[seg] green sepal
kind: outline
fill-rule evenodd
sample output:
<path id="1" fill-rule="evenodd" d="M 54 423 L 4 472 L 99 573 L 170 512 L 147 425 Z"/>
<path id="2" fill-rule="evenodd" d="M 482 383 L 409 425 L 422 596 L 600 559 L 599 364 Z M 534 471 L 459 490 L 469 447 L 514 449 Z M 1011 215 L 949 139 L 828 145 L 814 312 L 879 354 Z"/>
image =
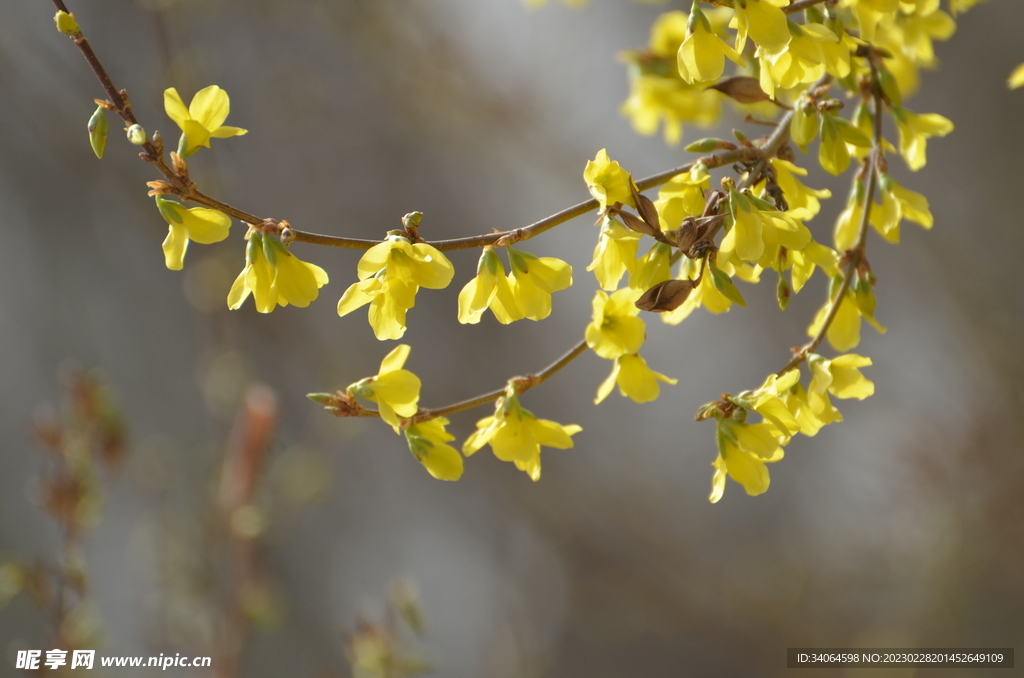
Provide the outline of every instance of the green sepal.
<path id="1" fill-rule="evenodd" d="M 861 147 L 871 147 L 872 143 L 869 135 L 847 120 L 839 116 L 831 116 L 839 134 L 846 143 Z"/>
<path id="2" fill-rule="evenodd" d="M 105 151 L 108 129 L 108 124 L 103 107 L 100 105 L 92 115 L 87 126 L 91 146 L 97 158 L 102 159 Z"/>
<path id="3" fill-rule="evenodd" d="M 278 254 L 277 250 L 274 247 L 275 239 L 271 237 L 262 237 L 262 248 L 264 256 L 272 267 L 276 266 L 276 262 Z"/>
<path id="4" fill-rule="evenodd" d="M 871 285 L 869 281 L 863 278 L 858 277 L 857 281 L 854 287 L 854 295 L 856 304 L 859 310 L 866 316 L 872 318 L 874 314 L 876 306 L 876 299 Z"/>
<path id="5" fill-rule="evenodd" d="M 715 288 L 728 299 L 734 303 L 742 307 L 746 307 L 745 300 L 739 291 L 732 282 L 730 277 L 723 271 L 712 266 L 712 281 Z"/>
<path id="6" fill-rule="evenodd" d="M 884 94 L 889 101 L 896 106 L 902 106 L 902 102 L 901 93 L 894 77 L 888 69 L 883 68 L 878 71 L 878 82 Z"/>
<path id="7" fill-rule="evenodd" d="M 164 218 L 170 223 L 179 224 L 183 223 L 183 217 L 179 210 L 184 209 L 182 205 L 179 203 L 165 199 L 157 195 L 155 198 L 158 209 Z"/>
<path id="8" fill-rule="evenodd" d="M 262 235 L 259 233 L 254 231 L 250 233 L 246 248 L 246 260 L 247 264 L 254 264 L 263 245 L 262 240 Z"/>
<path id="9" fill-rule="evenodd" d="M 818 116 L 817 107 L 811 102 L 807 102 L 802 105 L 798 104 L 792 118 L 790 134 L 793 141 L 802 147 L 807 146 L 817 136 L 818 130 Z"/>
<path id="10" fill-rule="evenodd" d="M 779 272 L 778 281 L 776 291 L 777 301 L 781 310 L 785 310 L 787 307 L 792 295 L 792 289 L 785 277 L 783 273 Z"/>

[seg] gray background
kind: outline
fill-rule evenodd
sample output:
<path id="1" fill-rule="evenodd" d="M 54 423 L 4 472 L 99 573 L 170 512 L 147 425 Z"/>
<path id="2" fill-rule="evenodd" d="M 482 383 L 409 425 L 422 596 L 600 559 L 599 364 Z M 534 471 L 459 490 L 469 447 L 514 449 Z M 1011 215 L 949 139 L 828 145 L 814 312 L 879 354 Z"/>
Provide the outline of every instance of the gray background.
<path id="1" fill-rule="evenodd" d="M 938 47 L 942 72 L 926 74 L 910 109 L 951 117 L 955 134 L 928 144 L 929 166 L 912 176 L 893 158 L 894 175 L 932 200 L 933 232 L 906 223 L 898 247 L 870 240 L 884 338 L 866 326 L 859 352 L 872 357 L 876 396 L 839 404 L 847 421 L 791 443 L 766 495 L 750 499 L 732 482 L 719 506 L 708 505 L 714 427 L 691 421 L 700 403 L 756 385 L 786 360 L 824 294 L 819 277 L 781 314 L 770 283 L 743 289 L 750 306 L 716 317 L 700 311 L 676 329 L 649 318 L 644 355 L 653 368 L 681 379 L 644 407 L 613 394 L 598 408 L 590 403 L 610 364 L 588 354 L 523 400 L 539 416 L 584 426 L 572 451 L 546 450 L 538 484 L 484 450 L 469 460 L 460 483 L 430 479 L 390 430 L 371 421 L 333 419 L 303 397 L 371 375 L 394 342 L 376 342 L 362 312 L 338 319 L 334 303 L 354 278 L 359 252 L 295 245 L 299 256 L 325 267 L 332 279 L 309 309 L 227 311 L 222 300 L 243 261 L 242 227 L 221 245 L 190 248 L 183 273 L 165 270 L 160 245 L 167 229 L 143 185 L 155 177 L 113 125 L 106 159 L 95 160 L 83 130 L 100 90 L 76 48 L 54 30 L 50 2 L 9 0 L 0 9 L 0 347 L 0 558 L 51 557 L 58 533 L 30 499 L 43 462 L 30 438 L 31 413 L 40 401 L 57 402 L 67 360 L 101 371 L 115 393 L 131 432 L 131 457 L 119 478 L 106 481 L 102 520 L 85 541 L 94 610 L 107 654 L 212 653 L 226 554 L 212 523 L 216 478 L 239 396 L 247 383 L 266 382 L 280 398 L 281 419 L 259 500 L 270 516 L 263 557 L 284 616 L 276 630 L 253 632 L 244 650 L 241 676 L 348 676 L 342 648 L 361 611 L 379 617 L 390 581 L 406 576 L 418 584 L 428 625 L 427 652 L 444 676 L 780 675 L 789 646 L 1014 646 L 1024 633 L 1021 389 L 1024 293 L 1020 284 L 1022 92 L 1007 92 L 1004 79 L 1023 58 L 1021 2 L 995 0 L 961 16 L 958 34 Z M 408 211 L 423 210 L 425 238 L 455 237 L 522 226 L 587 197 L 582 167 L 603 146 L 638 178 L 680 163 L 688 154 L 635 134 L 617 110 L 628 89 L 616 51 L 645 45 L 650 24 L 664 8 L 605 0 L 576 12 L 557 2 L 532 13 L 515 0 L 93 1 L 71 6 L 118 86 L 127 88 L 143 125 L 178 138 L 162 109 L 161 90 L 174 84 L 185 97 L 213 82 L 231 93 L 230 123 L 250 129 L 248 137 L 218 141 L 191 161 L 199 186 L 230 203 L 317 232 L 378 239 Z M 540 369 L 576 341 L 588 319 L 595 282 L 586 271 L 596 234 L 587 216 L 530 242 L 525 250 L 565 258 L 575 267 L 575 286 L 555 296 L 555 314 L 542 323 L 458 325 L 456 295 L 474 270 L 477 252 L 455 253 L 456 278 L 446 291 L 421 291 L 409 318 L 410 367 L 424 380 L 423 405 L 439 405 L 496 387 L 511 375 Z M 0 649 L 49 648 L 47 620 L 22 596 L 0 611 Z M 819 171 L 808 183 L 835 191 L 811 229 L 825 242 L 848 189 Z M 294 476 L 331 482 L 317 503 L 301 506 L 285 489 Z M 462 441 L 484 409 L 456 416 L 451 429 Z"/>

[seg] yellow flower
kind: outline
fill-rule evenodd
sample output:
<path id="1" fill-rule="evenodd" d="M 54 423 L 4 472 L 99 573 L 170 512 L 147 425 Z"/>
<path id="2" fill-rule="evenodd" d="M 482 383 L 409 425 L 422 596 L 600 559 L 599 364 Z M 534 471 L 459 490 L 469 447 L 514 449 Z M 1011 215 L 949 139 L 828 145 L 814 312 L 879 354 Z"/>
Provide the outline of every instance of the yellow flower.
<path id="1" fill-rule="evenodd" d="M 643 292 L 657 284 L 671 278 L 671 262 L 672 248 L 667 244 L 660 242 L 655 242 L 647 253 L 637 261 L 634 269 L 631 273 L 629 279 L 629 288 Z"/>
<path id="2" fill-rule="evenodd" d="M 407 427 L 403 432 L 411 451 L 435 479 L 455 481 L 461 477 L 464 467 L 462 457 L 456 449 L 446 443 L 455 438 L 443 428 L 450 422 L 445 418 L 440 417 Z"/>
<path id="3" fill-rule="evenodd" d="M 881 333 L 885 334 L 886 328 L 878 323 L 872 316 L 866 313 L 858 305 L 853 291 L 848 289 L 841 302 L 835 317 L 826 334 L 829 343 L 836 351 L 847 351 L 857 346 L 860 341 L 860 328 L 862 315 Z M 818 334 L 829 312 L 832 302 L 826 302 L 819 310 L 815 318 L 807 330 L 808 336 L 814 337 Z"/>
<path id="4" fill-rule="evenodd" d="M 548 317 L 551 312 L 551 295 L 572 285 L 572 269 L 569 264 L 556 258 L 546 257 L 540 258 L 530 253 L 508 247 L 507 250 L 511 266 L 509 277 L 512 295 L 516 302 L 520 313 L 519 318 L 525 317 L 536 321 Z"/>
<path id="5" fill-rule="evenodd" d="M 860 373 L 858 368 L 872 365 L 872 359 L 855 354 L 847 354 L 828 360 L 817 354 L 809 354 L 807 360 L 813 376 L 807 392 L 812 396 L 823 394 L 826 390 L 833 395 L 842 399 L 854 398 L 862 400 L 874 394 L 874 384 Z"/>
<path id="6" fill-rule="evenodd" d="M 490 308 L 499 322 L 507 324 L 524 317 L 516 301 L 502 263 L 491 247 L 485 247 L 478 264 L 478 275 L 467 283 L 459 294 L 459 322 L 465 324 L 475 324 L 479 322 L 485 309 Z"/>
<path id="7" fill-rule="evenodd" d="M 614 365 L 610 375 L 598 388 L 595 404 L 601 403 L 612 391 L 615 385 L 619 386 L 620 394 L 628 397 L 638 403 L 643 403 L 655 400 L 660 394 L 659 381 L 671 384 L 676 384 L 678 380 L 653 371 L 647 365 L 645 360 L 638 354 L 625 354 L 615 359 Z"/>
<path id="8" fill-rule="evenodd" d="M 233 283 L 227 299 L 228 308 L 237 310 L 252 293 L 257 310 L 262 313 L 268 313 L 278 306 L 293 305 L 299 307 L 306 307 L 319 296 L 319 288 L 329 281 L 326 272 L 318 266 L 299 259 L 275 239 L 253 231 L 249 235 L 246 251 L 246 265 Z"/>
<path id="9" fill-rule="evenodd" d="M 224 138 L 246 134 L 247 130 L 240 128 L 222 125 L 230 110 L 229 98 L 226 92 L 214 84 L 197 92 L 187 109 L 175 88 L 168 88 L 164 93 L 164 102 L 166 113 L 181 129 L 183 133 L 178 154 L 185 158 L 196 152 L 200 146 L 210 148 L 210 138 Z"/>
<path id="10" fill-rule="evenodd" d="M 758 46 L 771 51 L 781 51 L 791 40 L 787 19 L 783 11 L 769 0 L 745 0 L 734 5 L 736 10 L 737 34 L 736 51 L 742 54 L 748 35 Z"/>
<path id="11" fill-rule="evenodd" d="M 199 207 L 186 209 L 179 203 L 156 196 L 156 205 L 169 225 L 169 232 L 162 245 L 166 267 L 171 270 L 181 270 L 189 241 L 194 241 L 201 244 L 210 244 L 222 241 L 228 236 L 231 220 L 228 216 L 217 210 Z"/>
<path id="12" fill-rule="evenodd" d="M 707 82 L 718 79 L 722 75 L 726 56 L 741 67 L 745 65 L 740 55 L 715 34 L 707 18 L 695 1 L 692 6 L 688 24 L 687 36 L 678 51 L 677 64 L 682 79 L 690 84 Z"/>
<path id="13" fill-rule="evenodd" d="M 510 387 L 504 396 L 497 400 L 495 415 L 483 418 L 477 422 L 477 429 L 464 443 L 463 452 L 468 458 L 486 444 L 490 444 L 495 456 L 502 461 L 514 462 L 518 469 L 524 471 L 535 481 L 539 479 L 541 473 L 540 450 L 541 446 L 565 449 L 574 447 L 570 437 L 583 429 L 577 425 L 561 425 L 553 421 L 537 419 L 534 414 L 522 408 L 518 398 Z"/>
<path id="14" fill-rule="evenodd" d="M 843 420 L 841 413 L 831 403 L 826 392 L 815 397 L 813 407 L 809 395 L 800 383 L 794 385 L 785 398 L 785 402 L 799 424 L 799 432 L 812 438 L 825 425 Z"/>
<path id="15" fill-rule="evenodd" d="M 642 345 L 646 335 L 644 321 L 638 317 L 639 311 L 635 304 L 637 291 L 629 288 L 624 288 L 615 292 L 610 296 L 603 291 L 597 291 L 593 300 L 593 320 L 586 328 L 585 337 L 588 345 L 602 358 L 614 359 L 623 355 L 636 353 Z"/>
<path id="16" fill-rule="evenodd" d="M 408 357 L 411 349 L 409 345 L 401 344 L 388 353 L 382 361 L 377 375 L 363 379 L 349 386 L 347 390 L 350 394 L 357 395 L 376 403 L 382 420 L 389 424 L 398 432 L 400 424 L 399 418 L 411 418 L 418 410 L 418 403 L 421 381 L 415 374 L 402 368 Z"/>
<path id="17" fill-rule="evenodd" d="M 732 224 L 722 242 L 718 262 L 755 262 L 765 269 L 772 265 L 780 246 L 792 250 L 802 250 L 811 240 L 810 230 L 790 214 L 773 209 L 770 204 L 758 198 L 730 189 L 730 213 Z"/>
<path id="18" fill-rule="evenodd" d="M 778 185 L 782 190 L 789 208 L 787 213 L 796 219 L 803 220 L 810 219 L 817 215 L 820 210 L 820 199 L 826 199 L 831 197 L 831 192 L 827 189 L 812 189 L 803 184 L 795 175 L 806 176 L 809 170 L 797 166 L 791 162 L 773 157 L 770 161 L 775 170 Z"/>
<path id="19" fill-rule="evenodd" d="M 641 235 L 625 227 L 619 220 L 606 216 L 603 220 L 598 242 L 595 248 L 592 263 L 587 267 L 587 271 L 593 271 L 602 289 L 609 291 L 615 290 L 624 273 L 628 270 L 631 274 L 636 268 L 636 255 Z"/>
<path id="20" fill-rule="evenodd" d="M 881 205 L 873 205 L 869 221 L 885 239 L 894 244 L 900 241 L 899 227 L 902 219 L 906 218 L 919 224 L 926 229 L 930 229 L 934 222 L 927 198 L 920 194 L 905 188 L 887 174 L 881 174 L 879 182 Z"/>
<path id="21" fill-rule="evenodd" d="M 635 207 L 631 191 L 632 179 L 629 173 L 620 166 L 618 162 L 611 161 L 605 149 L 601 149 L 594 160 L 588 162 L 584 171 L 583 177 L 591 194 L 600 203 L 600 211 L 604 212 L 608 206 L 617 203 Z"/>
<path id="22" fill-rule="evenodd" d="M 689 172 L 677 175 L 659 189 L 658 198 L 655 203 L 664 230 L 672 230 L 680 227 L 685 217 L 702 215 L 705 207 L 704 191 L 710 187 L 710 176 L 705 166 L 697 163 Z"/>
<path id="23" fill-rule="evenodd" d="M 401 338 L 406 329 L 405 312 L 413 307 L 419 286 L 440 290 L 449 284 L 454 274 L 454 268 L 450 262 L 439 250 L 425 243 L 412 244 L 406 237 L 392 233 L 383 242 L 373 246 L 363 255 L 358 265 L 359 282 L 350 286 L 339 300 L 337 312 L 340 317 L 370 303 L 369 320 L 378 340 Z"/>
<path id="24" fill-rule="evenodd" d="M 788 29 L 791 34 L 791 40 L 779 49 L 774 50 L 760 45 L 755 54 L 760 62 L 760 86 L 769 96 L 774 97 L 776 88 L 791 89 L 801 84 L 810 83 L 821 77 L 826 69 L 826 59 L 822 44 L 839 43 L 839 38 L 823 24 L 808 23 L 801 26 L 794 23 L 788 23 Z"/>
<path id="25" fill-rule="evenodd" d="M 1007 84 L 1010 89 L 1016 89 L 1024 86 L 1024 62 L 1015 68 L 1008 79 Z"/>
<path id="26" fill-rule="evenodd" d="M 716 437 L 719 453 L 713 464 L 715 471 L 712 482 L 712 490 L 708 500 L 716 504 L 723 496 L 727 476 L 743 486 L 748 495 L 755 496 L 763 493 L 769 488 L 770 477 L 765 464 L 783 459 L 784 453 L 781 443 L 772 426 L 766 423 L 748 424 L 727 420 L 719 420 Z"/>
<path id="27" fill-rule="evenodd" d="M 943 116 L 936 114 L 917 114 L 893 105 L 892 112 L 898 128 L 900 152 L 910 169 L 916 171 L 923 167 L 926 163 L 926 149 L 927 139 L 934 136 L 943 137 L 950 133 L 954 127 L 952 122 Z"/>

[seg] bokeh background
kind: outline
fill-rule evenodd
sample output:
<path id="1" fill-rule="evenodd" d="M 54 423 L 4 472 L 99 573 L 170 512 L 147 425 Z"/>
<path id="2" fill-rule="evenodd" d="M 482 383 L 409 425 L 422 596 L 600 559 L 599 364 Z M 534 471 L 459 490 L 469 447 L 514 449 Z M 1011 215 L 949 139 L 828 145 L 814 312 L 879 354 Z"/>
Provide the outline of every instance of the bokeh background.
<path id="1" fill-rule="evenodd" d="M 650 319 L 644 354 L 653 368 L 681 379 L 642 407 L 614 394 L 599 407 L 591 401 L 610 364 L 588 354 L 523 400 L 539 416 L 584 426 L 571 451 L 546 450 L 538 483 L 484 451 L 469 459 L 461 482 L 431 479 L 389 429 L 371 420 L 337 420 L 303 397 L 371 376 L 394 342 L 376 342 L 362 312 L 338 319 L 334 303 L 354 278 L 359 252 L 295 245 L 300 256 L 325 268 L 332 278 L 311 308 L 227 311 L 224 298 L 245 257 L 240 227 L 221 245 L 191 247 L 183 273 L 165 270 L 160 246 L 167 227 L 146 194 L 145 181 L 158 178 L 112 124 L 106 159 L 95 160 L 84 129 L 101 91 L 76 48 L 54 30 L 49 1 L 5 2 L 0 10 L 0 446 L 0 559 L 53 561 L 61 552 L 61 535 L 39 506 L 39 477 L 50 463 L 33 440 L 32 419 L 42 402 L 60 408 L 63 379 L 81 367 L 103 375 L 128 429 L 128 455 L 119 475 L 101 474 L 102 506 L 82 544 L 89 584 L 87 608 L 101 653 L 222 655 L 234 643 L 234 676 L 350 676 L 345 649 L 360 617 L 382 629 L 394 581 L 414 583 L 427 633 L 405 650 L 430 659 L 438 675 L 455 677 L 774 676 L 784 673 L 786 647 L 1014 647 L 1024 638 L 1024 357 L 1024 292 L 1019 271 L 1024 93 L 1007 91 L 1004 79 L 1023 58 L 1024 4 L 993 0 L 967 13 L 909 108 L 952 118 L 955 134 L 928 144 L 929 166 L 912 175 L 894 158 L 896 178 L 928 196 L 937 222 L 931 233 L 907 224 L 899 247 L 871 240 L 883 337 L 866 327 L 859 352 L 873 357 L 874 398 L 840 403 L 847 422 L 791 443 L 766 495 L 752 499 L 731 482 L 720 505 L 708 504 L 714 427 L 691 420 L 700 403 L 756 385 L 785 362 L 825 292 L 818 278 L 782 313 L 774 305 L 772 284 L 742 288 L 750 306 L 718 317 L 700 311 L 676 329 Z M 192 175 L 207 192 L 256 214 L 284 218 L 305 230 L 377 239 L 411 210 L 424 211 L 423 236 L 444 239 L 521 226 L 587 198 L 581 169 L 602 147 L 639 177 L 682 163 L 688 154 L 634 133 L 618 111 L 628 86 L 617 51 L 642 46 L 657 13 L 690 4 L 639 5 L 621 0 L 594 0 L 582 11 L 558 3 L 530 12 L 516 0 L 90 0 L 70 7 L 145 127 L 178 138 L 162 109 L 162 89 L 174 85 L 185 97 L 213 82 L 231 93 L 230 123 L 251 130 L 193 158 Z M 456 295 L 474 271 L 477 252 L 453 253 L 457 279 L 444 291 L 421 291 L 405 337 L 427 406 L 452 402 L 544 366 L 576 341 L 588 319 L 595 282 L 585 271 L 597 233 L 587 216 L 529 242 L 526 250 L 567 259 L 575 268 L 575 286 L 555 296 L 553 317 L 539 323 L 458 325 Z M 275 415 L 271 441 L 243 520 L 225 518 L 222 472 L 248 394 L 248 410 Z M 50 649 L 53 625 L 26 595 L 0 609 L 0 676 L 12 675 L 16 649 Z M 812 186 L 830 186 L 836 194 L 810 228 L 825 241 L 848 189 L 809 162 Z M 252 623 L 232 621 L 233 596 L 256 567 Z M 984 670 L 874 672 L 873 676 L 971 676 Z M 462 440 L 483 410 L 454 416 L 451 430 Z M 229 524 L 257 537 L 241 555 Z"/>

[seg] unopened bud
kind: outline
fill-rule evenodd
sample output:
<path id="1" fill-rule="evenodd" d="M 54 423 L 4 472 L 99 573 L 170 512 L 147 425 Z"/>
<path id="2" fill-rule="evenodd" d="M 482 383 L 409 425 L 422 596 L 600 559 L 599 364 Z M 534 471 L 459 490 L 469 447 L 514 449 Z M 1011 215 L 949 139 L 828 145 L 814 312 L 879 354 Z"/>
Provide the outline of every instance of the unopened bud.
<path id="1" fill-rule="evenodd" d="M 770 97 L 760 86 L 758 79 L 748 76 L 732 76 L 706 88 L 707 89 L 714 89 L 742 104 L 752 104 L 770 99 Z"/>
<path id="2" fill-rule="evenodd" d="M 403 226 L 407 228 L 415 228 L 419 226 L 423 216 L 422 212 L 414 211 L 403 216 L 402 219 Z"/>
<path id="3" fill-rule="evenodd" d="M 704 138 L 693 142 L 686 146 L 684 150 L 688 152 L 706 153 L 718 150 L 734 150 L 738 147 L 731 142 L 722 139 L 712 138 Z"/>
<path id="4" fill-rule="evenodd" d="M 140 124 L 132 124 L 127 131 L 127 137 L 130 143 L 140 146 L 145 144 L 148 139 L 145 131 Z"/>
<path id="5" fill-rule="evenodd" d="M 653 312 L 665 312 L 674 310 L 684 303 L 699 281 L 672 279 L 660 283 L 649 289 L 635 302 L 635 306 L 641 310 Z"/>
<path id="6" fill-rule="evenodd" d="M 62 33 L 68 36 L 73 36 L 80 32 L 80 28 L 75 19 L 73 14 L 60 10 L 56 12 L 54 19 L 57 29 Z"/>
<path id="7" fill-rule="evenodd" d="M 107 137 L 108 127 L 108 122 L 105 116 L 103 107 L 99 106 L 93 114 L 90 119 L 87 127 L 91 146 L 96 156 L 101 159 L 104 154 Z"/>

